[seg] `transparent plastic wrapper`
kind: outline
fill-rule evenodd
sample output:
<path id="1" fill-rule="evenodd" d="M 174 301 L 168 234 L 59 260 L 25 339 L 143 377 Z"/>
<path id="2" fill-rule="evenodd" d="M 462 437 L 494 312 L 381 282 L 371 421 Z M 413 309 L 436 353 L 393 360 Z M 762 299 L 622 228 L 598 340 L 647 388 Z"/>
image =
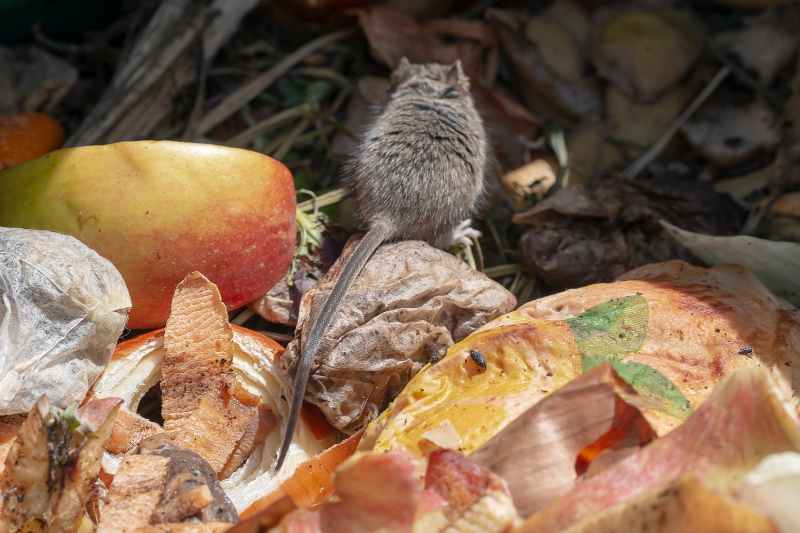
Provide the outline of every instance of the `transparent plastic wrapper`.
<path id="1" fill-rule="evenodd" d="M 111 263 L 73 237 L 46 231 L 0 227 L 0 416 L 28 412 L 42 395 L 46 395 L 53 405 L 64 408 L 83 399 L 89 388 L 106 366 L 126 322 L 131 303 L 129 293 L 121 275 Z"/>

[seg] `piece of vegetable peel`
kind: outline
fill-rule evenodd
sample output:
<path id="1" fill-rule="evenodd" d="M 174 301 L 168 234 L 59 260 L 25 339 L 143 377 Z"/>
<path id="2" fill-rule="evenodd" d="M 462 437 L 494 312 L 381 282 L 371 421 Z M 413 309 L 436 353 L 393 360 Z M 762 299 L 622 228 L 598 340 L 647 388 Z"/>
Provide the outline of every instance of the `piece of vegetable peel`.
<path id="1" fill-rule="evenodd" d="M 149 333 L 120 344 L 105 372 L 94 386 L 92 392 L 94 397 L 116 396 L 124 400 L 126 409 L 115 428 L 114 437 L 106 448 L 106 466 L 111 473 L 120 459 L 119 454 L 130 450 L 145 438 L 165 430 L 177 441 L 199 453 L 224 477 L 222 486 L 238 510 L 278 488 L 299 464 L 323 451 L 335 442 L 335 431 L 320 431 L 319 422 L 310 425 L 303 417 L 285 466 L 276 477 L 270 469 L 281 437 L 278 427 L 287 410 L 283 396 L 287 386 L 275 370 L 276 358 L 284 351 L 280 345 L 262 334 L 228 324 L 227 314 L 215 286 L 200 274 L 191 274 L 176 291 L 172 315 L 166 329 Z M 164 401 L 161 407 L 166 427 L 154 426 L 135 414 L 145 394 L 159 383 Z M 229 413 L 234 404 L 238 404 L 237 411 Z M 243 420 L 239 411 L 250 414 Z M 170 400 L 177 391 L 185 393 Z"/>
<path id="2" fill-rule="evenodd" d="M 772 295 L 746 270 L 734 267 L 698 268 L 676 260 L 636 269 L 617 282 L 592 285 L 537 300 L 488 324 L 449 349 L 443 360 L 420 371 L 386 410 L 368 426 L 359 449 L 402 450 L 421 456 L 432 449 L 431 442 L 445 435 L 445 444 L 469 455 L 541 399 L 598 364 L 606 361 L 642 397 L 637 405 L 658 436 L 675 428 L 708 397 L 714 385 L 739 368 L 765 367 L 774 369 L 790 381 L 800 350 L 800 319 L 783 303 Z M 479 369 L 469 353 L 478 351 L 486 362 L 486 369 Z"/>
<path id="3" fill-rule="evenodd" d="M 626 452 L 648 443 L 657 436 L 637 407 L 646 403 L 647 399 L 639 395 L 606 363 L 580 376 L 534 405 L 493 437 L 486 444 L 470 455 L 470 459 L 492 470 L 508 483 L 516 507 L 523 516 L 529 516 L 555 498 L 571 489 L 577 478 L 607 452 Z"/>
<path id="4" fill-rule="evenodd" d="M 552 504 L 529 519 L 521 530 L 540 533 L 561 532 L 586 520 L 596 520 L 599 514 L 617 512 L 647 492 L 667 487 L 683 476 L 692 475 L 701 480 L 707 489 L 723 496 L 733 496 L 743 477 L 765 457 L 774 453 L 800 450 L 800 422 L 788 383 L 779 373 L 762 368 L 744 368 L 733 373 L 715 388 L 713 393 L 683 425 L 611 467 L 584 481 Z"/>

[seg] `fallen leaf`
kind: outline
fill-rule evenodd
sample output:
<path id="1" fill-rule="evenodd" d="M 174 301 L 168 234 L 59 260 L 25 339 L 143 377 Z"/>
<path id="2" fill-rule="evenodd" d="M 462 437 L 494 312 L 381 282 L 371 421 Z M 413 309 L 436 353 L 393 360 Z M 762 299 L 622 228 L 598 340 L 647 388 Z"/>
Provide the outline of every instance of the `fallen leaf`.
<path id="1" fill-rule="evenodd" d="M 657 99 L 647 104 L 641 104 L 631 99 L 616 87 L 609 85 L 606 91 L 605 105 L 606 119 L 611 137 L 616 141 L 626 146 L 631 154 L 636 155 L 645 150 L 659 140 L 685 108 L 692 96 L 689 85 L 683 84 L 665 93 Z"/>
<path id="2" fill-rule="evenodd" d="M 113 265 L 75 238 L 47 231 L 7 228 L 0 228 L 0 330 L 4 331 L 0 339 L 0 415 L 28 412 L 42 395 L 46 395 L 53 405 L 64 408 L 83 399 L 90 386 L 103 370 L 125 325 L 131 301 L 122 277 Z"/>
<path id="3" fill-rule="evenodd" d="M 518 79 L 525 86 L 522 94 L 530 110 L 544 114 L 586 118 L 600 113 L 601 105 L 598 88 L 594 80 L 585 76 L 578 44 L 566 30 L 558 26 L 540 35 L 539 29 L 550 27 L 554 22 L 550 19 L 534 19 L 528 23 L 528 30 L 519 27 L 520 15 L 516 12 L 493 9 L 486 14 L 498 34 L 500 42 L 510 58 Z M 530 40 L 531 35 L 537 36 L 535 41 Z"/>
<path id="4" fill-rule="evenodd" d="M 689 474 L 700 480 L 711 493 L 729 497 L 734 496 L 743 474 L 749 471 L 763 458 L 772 453 L 800 450 L 800 423 L 796 409 L 790 400 L 792 393 L 787 382 L 778 374 L 767 369 L 755 367 L 736 371 L 715 387 L 713 393 L 683 425 L 600 473 L 578 484 L 568 493 L 529 519 L 520 530 L 540 533 L 564 531 L 573 526 L 580 531 L 581 523 L 594 523 L 603 517 L 620 513 L 636 516 L 630 507 L 638 505 L 637 498 L 651 491 L 668 489 L 672 483 Z M 756 531 L 769 531 L 757 517 L 752 522 L 761 525 Z"/>
<path id="5" fill-rule="evenodd" d="M 593 121 L 582 121 L 582 123 L 567 133 L 566 142 L 569 158 L 570 184 L 585 184 L 595 178 L 604 176 L 609 173 L 623 161 L 623 155 L 618 146 L 610 141 L 610 133 L 606 125 Z"/>
<path id="6" fill-rule="evenodd" d="M 762 102 L 752 102 L 746 105 L 733 105 L 726 96 L 722 95 L 705 104 L 682 128 L 688 142 L 715 166 L 730 167 L 751 158 L 760 153 L 770 153 L 776 149 L 780 140 L 779 121 L 773 112 Z"/>
<path id="7" fill-rule="evenodd" d="M 305 399 L 318 406 L 332 426 L 347 433 L 354 433 L 381 411 L 419 369 L 451 344 L 516 305 L 515 297 L 500 285 L 453 256 L 419 241 L 406 241 L 384 245 L 378 249 L 343 299 L 313 366 Z M 291 374 L 310 327 L 309 317 L 315 315 L 332 288 L 351 246 L 314 289 L 308 292 L 302 300 L 296 336 L 279 362 L 286 372 Z"/>
<path id="8" fill-rule="evenodd" d="M 662 222 L 669 235 L 699 258 L 711 266 L 723 264 L 738 264 L 749 268 L 760 278 L 763 283 L 778 295 L 790 301 L 796 305 L 800 305 L 800 281 L 794 274 L 800 267 L 800 244 L 796 243 L 773 241 L 743 235 L 726 237 L 720 237 L 690 232 L 672 225 L 666 222 Z"/>
<path id="9" fill-rule="evenodd" d="M 800 38 L 796 31 L 798 21 L 796 15 L 790 10 L 771 11 L 759 16 L 744 19 L 742 28 L 724 32 L 714 37 L 714 45 L 732 58 L 749 72 L 754 73 L 758 81 L 766 86 L 770 85 L 781 70 L 790 62 L 800 43 Z"/>
<path id="10" fill-rule="evenodd" d="M 668 238 L 658 221 L 664 219 L 687 228 L 710 233 L 730 234 L 739 230 L 744 218 L 744 210 L 726 195 L 715 192 L 710 184 L 670 176 L 656 179 L 631 181 L 615 177 L 594 180 L 587 186 L 576 186 L 562 189 L 530 209 L 514 216 L 513 222 L 532 226 L 523 235 L 520 242 L 522 264 L 552 288 L 570 288 L 612 279 L 633 268 L 653 262 L 676 258 L 691 259 L 687 251 Z"/>
<path id="11" fill-rule="evenodd" d="M 629 8 L 601 14 L 591 47 L 593 62 L 599 73 L 636 102 L 652 103 L 682 79 L 700 56 L 703 45 L 702 36 L 695 21 L 685 12 L 669 9 L 651 10 Z"/>

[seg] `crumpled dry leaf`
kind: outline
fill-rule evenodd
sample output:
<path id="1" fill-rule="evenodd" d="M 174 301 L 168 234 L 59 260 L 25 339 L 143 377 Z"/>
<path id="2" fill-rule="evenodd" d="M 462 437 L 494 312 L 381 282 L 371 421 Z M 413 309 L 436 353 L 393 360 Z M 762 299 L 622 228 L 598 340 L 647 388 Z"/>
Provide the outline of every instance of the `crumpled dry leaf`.
<path id="1" fill-rule="evenodd" d="M 800 305 L 800 280 L 796 274 L 800 269 L 800 243 L 774 241 L 743 235 L 723 237 L 690 232 L 664 222 L 662 223 L 668 235 L 712 267 L 721 264 L 736 264 L 748 267 L 760 278 L 763 283 L 778 295 L 790 301 L 796 305 Z"/>
<path id="2" fill-rule="evenodd" d="M 675 428 L 707 398 L 715 384 L 739 368 L 763 366 L 776 370 L 800 392 L 800 336 L 800 313 L 773 295 L 747 269 L 736 267 L 699 268 L 677 261 L 649 265 L 628 273 L 621 281 L 570 290 L 533 301 L 497 319 L 450 348 L 444 359 L 418 373 L 384 412 L 368 426 L 358 448 L 365 450 L 404 450 L 416 455 L 426 455 L 430 441 L 471 454 L 541 399 L 597 365 L 610 361 L 616 372 L 646 400 L 635 404 L 660 436 Z"/>
<path id="3" fill-rule="evenodd" d="M 742 67 L 755 74 L 759 82 L 766 86 L 772 83 L 779 71 L 790 62 L 800 42 L 800 37 L 796 30 L 798 22 L 796 13 L 792 10 L 780 10 L 778 11 L 769 11 L 759 16 L 745 19 L 743 28 L 724 32 L 714 37 L 714 44 L 727 54 L 733 57 Z"/>
<path id="4" fill-rule="evenodd" d="M 697 22 L 684 12 L 670 9 L 652 9 L 629 8 L 600 14 L 591 48 L 593 60 L 598 72 L 635 101 L 646 103 L 652 102 L 683 78 L 701 54 L 703 45 L 702 34 L 697 27 Z"/>
<path id="5" fill-rule="evenodd" d="M 524 233 L 520 242 L 523 264 L 553 288 L 570 288 L 612 279 L 633 268 L 653 262 L 677 258 L 691 259 L 685 250 L 671 241 L 658 222 L 663 219 L 686 228 L 713 234 L 731 234 L 737 232 L 744 220 L 744 210 L 725 194 L 718 193 L 708 184 L 672 178 L 632 181 L 611 177 L 590 184 L 563 189 L 526 211 L 514 216 L 514 223 L 528 224 L 533 227 Z"/>
<path id="6" fill-rule="evenodd" d="M 88 389 L 107 364 L 125 324 L 131 303 L 127 288 L 121 275 L 111 263 L 73 237 L 46 231 L 0 227 L 0 364 L 0 415 L 28 412 L 42 395 L 46 395 L 53 405 L 64 408 L 83 399 Z"/>
<path id="7" fill-rule="evenodd" d="M 314 364 L 305 400 L 318 406 L 333 426 L 347 433 L 353 433 L 381 411 L 419 369 L 455 341 L 460 340 L 479 327 L 516 306 L 516 299 L 505 288 L 451 255 L 419 241 L 406 241 L 384 245 L 375 253 L 344 298 Z M 332 288 L 342 264 L 341 258 L 321 282 L 303 298 L 296 335 L 279 361 L 283 369 L 292 371 L 311 324 L 308 318 L 315 315 Z"/>
<path id="8" fill-rule="evenodd" d="M 682 128 L 688 142 L 713 164 L 723 167 L 730 167 L 747 160 L 759 154 L 772 152 L 781 140 L 779 120 L 770 108 L 762 102 L 754 101 L 744 105 L 735 105 L 726 96 L 721 95 L 707 102 Z"/>
<path id="9" fill-rule="evenodd" d="M 339 256 L 347 240 L 347 236 L 339 235 L 337 230 L 329 226 L 323 236 L 321 245 L 317 248 L 310 251 L 309 255 L 298 257 L 295 262 L 291 287 L 287 276 L 282 277 L 261 299 L 251 303 L 249 307 L 268 322 L 294 327 L 297 321 L 300 303 L 303 295 L 314 287 Z"/>
<path id="10" fill-rule="evenodd" d="M 10 533 L 41 525 L 44 530 L 68 533 L 77 531 L 92 493 L 92 489 L 100 471 L 103 446 L 110 434 L 116 412 L 122 400 L 111 398 L 90 401 L 76 411 L 57 409 L 43 396 L 36 403 L 19 429 L 6 459 L 6 467 L 0 480 L 0 526 L 5 526 Z"/>
<path id="11" fill-rule="evenodd" d="M 595 80 L 584 75 L 585 63 L 578 42 L 567 29 L 562 27 L 559 20 L 546 14 L 528 21 L 526 27 L 519 27 L 520 13 L 492 8 L 488 14 L 503 46 L 510 58 L 519 79 L 524 86 L 522 93 L 529 108 L 539 113 L 557 116 L 564 114 L 570 117 L 586 118 L 599 114 L 602 106 L 599 89 Z"/>
<path id="12" fill-rule="evenodd" d="M 773 453 L 800 450 L 800 420 L 787 383 L 779 374 L 764 368 L 746 368 L 738 371 L 729 376 L 715 388 L 712 394 L 683 425 L 608 469 L 576 485 L 574 489 L 528 520 L 521 530 L 540 533 L 565 531 L 571 526 L 579 527 L 583 521 L 595 521 L 603 514 L 615 514 L 636 503 L 635 499 L 649 491 L 664 489 L 676 480 L 687 475 L 696 476 L 710 490 L 724 496 L 734 496 L 744 474 L 756 466 L 761 459 Z"/>
<path id="13" fill-rule="evenodd" d="M 657 436 L 635 405 L 645 400 L 613 371 L 610 365 L 604 364 L 575 379 L 531 407 L 471 455 L 470 459 L 499 475 L 508 483 L 516 507 L 522 516 L 528 516 L 539 510 L 548 502 L 571 489 L 576 479 L 600 454 L 632 450 L 649 442 Z M 576 465 L 582 470 L 576 473 Z"/>

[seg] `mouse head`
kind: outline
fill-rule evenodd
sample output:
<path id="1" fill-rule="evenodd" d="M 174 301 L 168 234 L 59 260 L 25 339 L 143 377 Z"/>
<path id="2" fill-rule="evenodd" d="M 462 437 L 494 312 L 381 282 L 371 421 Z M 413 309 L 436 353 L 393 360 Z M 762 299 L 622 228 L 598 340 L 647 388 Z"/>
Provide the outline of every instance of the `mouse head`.
<path id="1" fill-rule="evenodd" d="M 396 95 L 412 93 L 433 98 L 456 98 L 469 96 L 469 78 L 464 74 L 461 62 L 457 61 L 449 66 L 436 63 L 418 64 L 411 64 L 407 58 L 403 57 L 396 69 L 392 72 L 390 90 Z"/>

